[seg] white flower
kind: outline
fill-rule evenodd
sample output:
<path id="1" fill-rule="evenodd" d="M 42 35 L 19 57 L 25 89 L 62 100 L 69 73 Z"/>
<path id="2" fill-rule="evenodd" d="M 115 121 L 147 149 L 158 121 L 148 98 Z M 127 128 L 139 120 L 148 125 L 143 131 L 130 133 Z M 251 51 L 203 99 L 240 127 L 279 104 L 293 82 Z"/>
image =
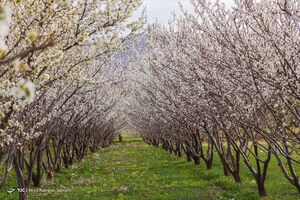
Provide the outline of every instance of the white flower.
<path id="1" fill-rule="evenodd" d="M 6 54 L 8 50 L 8 48 L 5 43 L 1 38 L 0 40 L 0 59 L 4 57 Z M 1 26 L 0 29 L 1 31 Z"/>
<path id="2" fill-rule="evenodd" d="M 20 59 L 18 58 L 15 60 L 14 60 L 12 64 L 13 64 L 13 67 L 14 71 L 19 72 L 20 71 L 21 63 Z"/>
<path id="3" fill-rule="evenodd" d="M 38 31 L 34 30 L 30 30 L 32 31 L 28 32 L 27 36 L 32 42 L 36 42 L 38 40 L 39 36 L 39 35 Z"/>
<path id="4" fill-rule="evenodd" d="M 20 65 L 20 69 L 22 72 L 26 72 L 31 71 L 31 70 L 30 66 L 26 63 Z"/>
<path id="5" fill-rule="evenodd" d="M 48 74 L 44 74 L 41 76 L 41 80 L 44 82 L 48 81 L 50 79 L 50 75 Z"/>
<path id="6" fill-rule="evenodd" d="M 11 16 L 12 12 L 11 8 L 5 5 L 1 4 L 0 5 L 0 20 L 4 20 L 8 22 L 9 24 L 11 21 Z"/>
<path id="7" fill-rule="evenodd" d="M 7 51 L 8 49 L 7 45 L 5 43 L 1 38 L 0 41 L 0 50 Z M 1 28 L 1 27 L 0 26 L 0 28 Z"/>
<path id="8" fill-rule="evenodd" d="M 38 137 L 43 134 L 40 132 L 35 132 L 33 135 L 33 137 Z"/>
<path id="9" fill-rule="evenodd" d="M 8 48 L 6 45 L 5 41 L 3 40 L 9 33 L 9 28 L 11 20 L 11 9 L 7 6 L 2 5 L 4 4 L 0 4 L 0 59 L 5 57 L 6 54 L 8 50 Z"/>
<path id="10" fill-rule="evenodd" d="M 34 100 L 35 90 L 35 84 L 30 81 L 22 79 L 16 85 L 16 87 L 13 87 L 11 90 L 11 95 L 19 99 L 25 100 L 23 101 L 28 103 L 32 102 Z"/>
<path id="11" fill-rule="evenodd" d="M 6 37 L 9 33 L 9 24 L 5 21 L 0 20 L 0 38 L 2 38 Z"/>
<path id="12" fill-rule="evenodd" d="M 6 142 L 8 144 L 12 143 L 14 141 L 12 137 L 10 136 L 12 135 L 7 135 Z"/>
<path id="13" fill-rule="evenodd" d="M 0 111 L 0 119 L 4 117 L 6 115 L 4 113 Z"/>
<path id="14" fill-rule="evenodd" d="M 4 38 L 5 37 L 7 36 L 9 32 L 9 28 L 11 21 L 11 16 L 12 12 L 10 8 L 10 7 L 2 5 L 1 3 L 0 5 L 0 37 Z"/>

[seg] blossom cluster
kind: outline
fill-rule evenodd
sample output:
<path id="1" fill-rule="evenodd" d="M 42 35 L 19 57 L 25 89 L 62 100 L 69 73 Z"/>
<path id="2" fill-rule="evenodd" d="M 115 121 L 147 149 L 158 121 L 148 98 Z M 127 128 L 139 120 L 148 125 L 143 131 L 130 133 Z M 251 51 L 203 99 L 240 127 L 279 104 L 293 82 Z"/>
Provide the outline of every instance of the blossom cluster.
<path id="1" fill-rule="evenodd" d="M 298 20 L 300 5 L 298 0 L 286 0 L 274 1 L 270 0 L 258 1 L 238 0 L 232 8 L 227 8 L 218 1 L 214 3 L 203 0 L 195 0 L 191 2 L 194 9 L 193 13 L 184 12 L 182 17 L 168 27 L 156 23 L 149 27 L 144 39 L 148 49 L 141 54 L 137 48 L 138 59 L 132 63 L 130 79 L 133 79 L 133 96 L 128 103 L 130 107 L 128 114 L 134 127 L 141 133 L 146 141 L 156 146 L 161 143 L 164 148 L 176 154 L 183 151 L 189 159 L 194 159 L 196 165 L 201 158 L 210 169 L 212 160 L 213 148 L 218 153 L 226 174 L 231 174 L 237 183 L 241 181 L 239 173 L 240 159 L 244 162 L 255 179 L 260 189 L 259 194 L 265 197 L 264 179 L 259 177 L 265 177 L 271 155 L 277 160 L 280 169 L 288 181 L 300 191 L 299 177 L 295 168 L 299 166 L 300 124 L 299 117 L 300 105 L 299 96 L 300 80 L 299 65 L 300 61 L 299 24 Z M 203 142 L 209 145 L 208 152 L 204 154 Z M 264 157 L 258 152 L 264 152 Z M 265 168 L 264 172 L 259 169 Z"/>
<path id="2" fill-rule="evenodd" d="M 46 172 L 50 174 L 55 171 L 59 171 L 63 161 L 65 166 L 70 165 L 72 159 L 82 159 L 86 154 L 87 149 L 95 150 L 110 144 L 120 125 L 117 121 L 117 116 L 114 109 L 116 105 L 123 96 L 122 91 L 115 85 L 123 79 L 120 71 L 116 69 L 114 57 L 121 48 L 124 42 L 140 33 L 140 29 L 143 24 L 142 20 L 134 21 L 127 20 L 141 3 L 139 0 L 96 1 L 92 0 L 60 1 L 38 1 L 34 0 L 18 1 L 2 0 L 0 6 L 0 157 L 6 160 L 1 168 L 9 170 L 12 164 L 11 160 L 17 156 L 35 161 L 26 162 L 36 166 L 31 168 L 15 167 L 24 170 L 23 176 L 32 174 L 32 170 L 40 167 L 40 163 L 33 155 L 47 156 L 52 161 L 43 166 Z M 58 152 L 48 152 L 44 154 L 39 151 L 49 148 L 50 145 Z M 6 181 L 7 173 L 0 174 L 1 180 Z M 68 161 L 61 158 L 63 154 L 62 149 L 64 149 L 64 157 L 69 156 Z M 14 162 L 15 166 L 23 163 Z M 20 188 L 28 187 L 19 184 Z M 76 157 L 71 153 L 77 152 Z M 4 183 L 0 181 L 0 188 Z"/>
<path id="3" fill-rule="evenodd" d="M 11 23 L 11 11 L 10 7 L 2 4 L 0 4 L 0 58 L 3 58 L 6 54 L 8 50 L 8 48 L 5 41 L 5 37 L 9 34 L 10 25 Z"/>

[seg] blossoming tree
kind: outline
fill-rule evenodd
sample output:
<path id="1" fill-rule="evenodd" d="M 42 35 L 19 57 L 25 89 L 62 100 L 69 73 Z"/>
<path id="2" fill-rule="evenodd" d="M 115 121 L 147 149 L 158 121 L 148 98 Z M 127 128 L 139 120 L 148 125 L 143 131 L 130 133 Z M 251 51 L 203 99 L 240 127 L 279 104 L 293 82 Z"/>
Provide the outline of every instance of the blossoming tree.
<path id="1" fill-rule="evenodd" d="M 0 8 L 0 149 L 0 160 L 2 171 L 0 182 L 0 188 L 4 184 L 12 165 L 17 177 L 19 188 L 28 188 L 32 180 L 35 186 L 39 186 L 43 171 L 51 178 L 53 172 L 60 171 L 62 162 L 67 169 L 72 163 L 74 159 L 82 159 L 89 149 L 94 151 L 98 148 L 105 147 L 111 143 L 114 135 L 119 128 L 114 112 L 114 108 L 124 93 L 116 87 L 122 76 L 118 76 L 116 71 L 110 68 L 115 64 L 110 61 L 122 47 L 122 43 L 138 34 L 144 20 L 130 21 L 128 20 L 134 10 L 140 5 L 140 1 L 124 0 L 108 1 L 81 0 L 75 1 L 38 1 L 30 0 L 28 1 L 0 1 Z M 20 192 L 20 199 L 27 199 L 27 192 Z"/>
<path id="2" fill-rule="evenodd" d="M 238 0 L 232 9 L 228 9 L 220 2 L 212 3 L 202 0 L 195 0 L 191 2 L 195 9 L 194 13 L 187 13 L 168 27 L 162 27 L 159 23 L 149 27 L 146 36 L 148 51 L 138 55 L 142 58 L 132 64 L 132 71 L 135 87 L 134 92 L 141 96 L 135 100 L 129 113 L 132 121 L 146 141 L 156 146 L 161 143 L 164 148 L 172 153 L 179 155 L 184 151 L 188 160 L 193 159 L 197 165 L 202 159 L 206 164 L 208 169 L 212 168 L 213 148 L 219 156 L 225 175 L 232 175 L 236 182 L 241 182 L 240 171 L 241 160 L 245 163 L 256 181 L 259 195 L 263 196 L 268 195 L 264 186 L 269 163 L 272 156 L 276 159 L 285 178 L 300 191 L 299 179 L 296 168 L 299 164 L 299 101 L 298 97 L 299 59 L 299 1 L 259 1 Z M 207 143 L 209 148 L 203 148 L 203 143 Z"/>

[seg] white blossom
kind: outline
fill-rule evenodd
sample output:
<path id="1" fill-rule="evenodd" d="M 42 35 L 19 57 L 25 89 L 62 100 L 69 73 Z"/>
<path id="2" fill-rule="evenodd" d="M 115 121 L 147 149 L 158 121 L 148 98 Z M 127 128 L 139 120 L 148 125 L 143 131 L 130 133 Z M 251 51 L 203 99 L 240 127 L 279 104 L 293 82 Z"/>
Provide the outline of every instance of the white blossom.
<path id="1" fill-rule="evenodd" d="M 29 103 L 33 101 L 34 100 L 35 92 L 35 84 L 30 81 L 22 79 L 16 85 L 16 87 L 13 87 L 11 90 L 11 94 L 15 97 L 24 101 L 25 102 Z"/>

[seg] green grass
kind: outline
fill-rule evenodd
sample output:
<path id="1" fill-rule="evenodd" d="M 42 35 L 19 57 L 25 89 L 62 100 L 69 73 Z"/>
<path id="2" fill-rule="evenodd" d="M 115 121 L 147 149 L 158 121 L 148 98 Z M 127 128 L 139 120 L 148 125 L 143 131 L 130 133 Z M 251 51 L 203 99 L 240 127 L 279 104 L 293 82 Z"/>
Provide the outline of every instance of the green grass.
<path id="1" fill-rule="evenodd" d="M 44 180 L 41 189 L 61 189 L 61 192 L 49 192 L 29 193 L 29 200 L 103 200 L 117 199 L 140 200 L 186 200 L 211 199 L 222 200 L 226 199 L 245 200 L 252 200 L 259 199 L 256 186 L 246 166 L 242 165 L 241 170 L 242 184 L 236 184 L 231 177 L 225 177 L 216 154 L 213 170 L 206 170 L 203 161 L 200 166 L 196 166 L 192 163 L 187 163 L 184 157 L 180 158 L 170 154 L 160 148 L 153 147 L 142 142 L 141 138 L 129 137 L 125 137 L 123 144 L 117 143 L 106 149 L 101 150 L 88 156 L 79 163 L 75 163 L 72 169 L 65 169 L 61 173 L 55 174 L 54 179 L 50 181 Z M 295 200 L 300 199 L 299 195 L 294 187 L 286 181 L 277 166 L 275 160 L 272 160 L 266 184 L 267 191 L 269 195 L 265 200 Z M 17 193 L 8 194 L 6 191 L 9 187 L 16 187 L 15 180 L 11 177 L 0 194 L 0 199 L 9 200 L 13 200 L 17 199 Z"/>

